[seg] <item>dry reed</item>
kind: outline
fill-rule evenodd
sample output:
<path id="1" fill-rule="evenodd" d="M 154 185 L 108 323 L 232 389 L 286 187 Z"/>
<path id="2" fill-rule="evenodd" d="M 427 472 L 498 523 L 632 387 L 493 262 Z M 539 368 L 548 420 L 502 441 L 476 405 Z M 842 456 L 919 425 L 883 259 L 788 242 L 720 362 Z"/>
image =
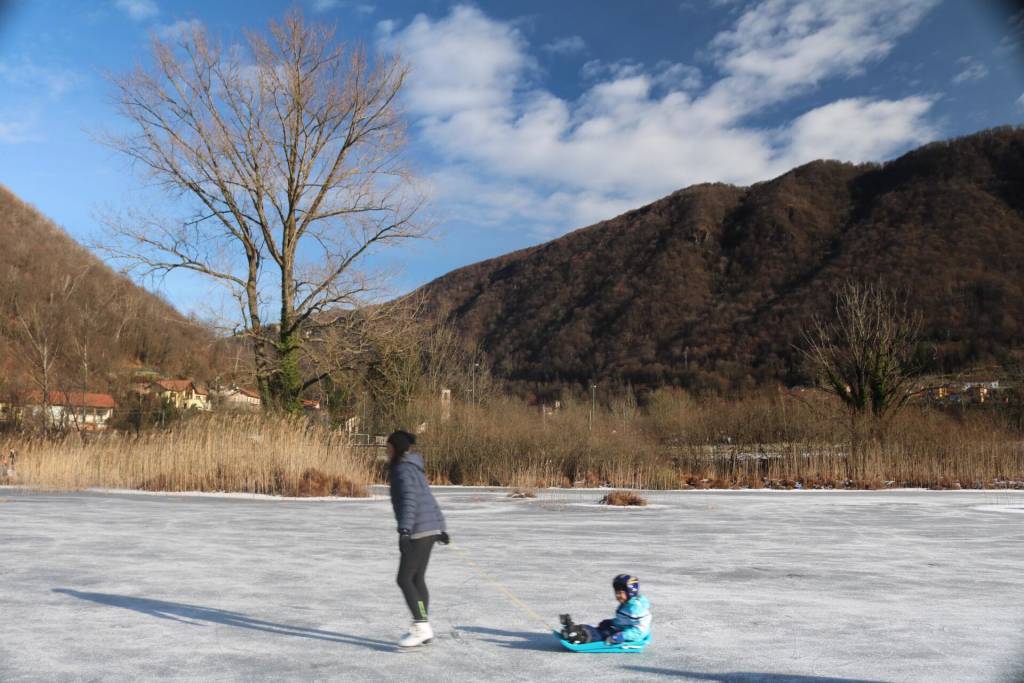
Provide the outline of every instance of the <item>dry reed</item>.
<path id="1" fill-rule="evenodd" d="M 596 410 L 591 423 L 589 403 L 566 402 L 554 416 L 511 399 L 496 399 L 482 406 L 456 406 L 447 421 L 428 403 L 412 407 L 409 424 L 426 421 L 429 427 L 420 439 L 427 456 L 428 473 L 434 482 L 531 488 L 554 486 L 602 486 L 637 489 L 714 488 L 866 488 L 911 487 L 973 488 L 1024 485 L 1024 442 L 995 415 L 979 411 L 957 417 L 923 405 L 906 408 L 881 436 L 858 437 L 847 415 L 834 403 L 814 393 L 767 392 L 738 401 L 694 400 L 682 392 L 669 390 L 658 392 L 644 409 L 629 411 L 616 403 Z"/>
<path id="2" fill-rule="evenodd" d="M 372 477 L 370 469 L 338 433 L 302 420 L 235 415 L 193 419 L 170 430 L 133 435 L 125 434 L 71 434 L 59 439 L 36 439 L 7 442 L 3 447 L 18 449 L 17 484 L 67 490 L 96 487 L 172 491 L 227 491 L 299 496 L 322 495 L 365 496 Z"/>
<path id="3" fill-rule="evenodd" d="M 885 432 L 861 437 L 838 406 L 817 396 L 770 391 L 738 401 L 694 400 L 681 391 L 662 390 L 641 409 L 626 398 L 591 412 L 591 404 L 567 401 L 553 416 L 512 398 L 494 398 L 481 405 L 455 405 L 444 420 L 436 401 L 416 401 L 399 421 L 407 425 L 427 424 L 419 440 L 433 484 L 504 486 L 526 492 L 549 486 L 604 486 L 631 489 L 726 488 L 967 488 L 1024 486 L 1024 441 L 993 411 L 972 411 L 955 416 L 923 405 L 904 410 Z M 368 483 L 384 480 L 386 468 L 367 451 L 358 454 L 338 431 L 301 420 L 257 416 L 223 415 L 192 419 L 168 431 L 131 435 L 105 434 L 49 440 L 8 441 L 0 446 L 19 450 L 18 483 L 65 489 L 103 487 L 182 491 L 239 491 L 287 495 L 365 495 Z"/>

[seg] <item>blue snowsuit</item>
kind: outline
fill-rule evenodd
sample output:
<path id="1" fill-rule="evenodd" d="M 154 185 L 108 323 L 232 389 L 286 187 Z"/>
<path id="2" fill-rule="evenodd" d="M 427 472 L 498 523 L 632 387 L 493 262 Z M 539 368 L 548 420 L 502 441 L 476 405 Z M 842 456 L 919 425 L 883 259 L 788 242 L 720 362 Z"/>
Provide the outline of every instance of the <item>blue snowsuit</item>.
<path id="1" fill-rule="evenodd" d="M 589 633 L 591 642 L 612 638 L 613 642 L 626 642 L 642 640 L 649 634 L 652 621 L 649 600 L 644 596 L 639 594 L 619 605 L 614 618 L 604 620 L 597 626 L 585 626 Z"/>

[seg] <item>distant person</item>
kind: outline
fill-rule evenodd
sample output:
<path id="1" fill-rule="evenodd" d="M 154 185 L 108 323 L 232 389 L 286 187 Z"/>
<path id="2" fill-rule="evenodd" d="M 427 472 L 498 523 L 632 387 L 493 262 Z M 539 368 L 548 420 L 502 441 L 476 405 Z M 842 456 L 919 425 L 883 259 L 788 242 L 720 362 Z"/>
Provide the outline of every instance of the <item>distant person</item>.
<path id="1" fill-rule="evenodd" d="M 639 582 L 636 577 L 626 574 L 620 574 L 613 579 L 613 589 L 619 605 L 613 618 L 601 621 L 597 626 L 574 624 L 569 614 L 560 615 L 563 626 L 561 634 L 566 641 L 575 644 L 603 641 L 611 645 L 644 640 L 650 633 L 652 619 L 649 600 L 639 592 Z"/>
<path id="2" fill-rule="evenodd" d="M 425 580 L 425 574 L 433 545 L 437 542 L 447 545 L 449 541 L 444 518 L 427 482 L 422 455 L 409 449 L 415 444 L 415 436 L 405 431 L 395 431 L 386 439 L 389 462 L 390 495 L 396 520 L 401 555 L 397 579 L 413 619 L 409 632 L 400 639 L 398 645 L 403 648 L 416 647 L 430 642 L 434 638 L 428 615 L 429 595 Z"/>

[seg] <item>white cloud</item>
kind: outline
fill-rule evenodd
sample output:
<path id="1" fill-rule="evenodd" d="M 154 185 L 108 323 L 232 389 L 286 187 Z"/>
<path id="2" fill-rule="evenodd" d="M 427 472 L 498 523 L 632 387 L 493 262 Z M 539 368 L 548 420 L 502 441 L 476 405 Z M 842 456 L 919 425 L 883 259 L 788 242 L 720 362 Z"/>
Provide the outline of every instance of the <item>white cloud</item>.
<path id="1" fill-rule="evenodd" d="M 939 0 L 862 0 L 856 3 L 845 0 L 768 0 L 743 12 L 732 30 L 721 32 L 711 43 L 719 67 L 729 75 L 714 85 L 707 98 L 710 109 L 725 109 L 734 120 L 746 113 L 787 99 L 812 89 L 827 78 L 856 76 L 862 74 L 867 66 L 882 60 L 894 47 L 896 39 L 910 31 Z"/>
<path id="2" fill-rule="evenodd" d="M 387 21 L 378 23 L 379 42 L 384 49 L 398 50 L 412 62 L 412 72 L 405 95 L 418 112 L 433 116 L 450 116 L 463 112 L 476 112 L 491 107 L 510 106 L 513 97 L 536 66 L 535 60 L 526 53 L 526 41 L 515 27 L 488 19 L 477 9 L 465 6 L 456 6 L 447 18 L 435 22 L 420 14 L 398 34 L 393 33 L 394 22 Z"/>
<path id="3" fill-rule="evenodd" d="M 583 38 L 577 35 L 574 35 L 561 38 L 552 42 L 545 44 L 541 49 L 555 54 L 568 55 L 579 53 L 586 50 L 586 44 Z"/>
<path id="4" fill-rule="evenodd" d="M 1024 46 L 1024 11 L 1022 11 L 1012 17 L 1009 23 L 1010 27 L 1009 33 L 1005 34 L 995 48 L 993 48 L 993 53 L 1002 58 L 1009 56 L 1018 56 Z"/>
<path id="5" fill-rule="evenodd" d="M 373 14 L 376 10 L 376 5 L 369 3 L 355 3 L 348 0 L 312 0 L 312 7 L 313 11 L 319 13 L 326 12 L 336 8 L 345 7 L 350 8 L 360 14 Z"/>
<path id="6" fill-rule="evenodd" d="M 747 0 L 709 0 L 712 7 L 719 9 L 727 9 L 732 14 L 734 14 L 743 8 Z"/>
<path id="7" fill-rule="evenodd" d="M 982 63 L 969 56 L 965 56 L 956 61 L 961 70 L 953 77 L 952 82 L 959 85 L 963 83 L 976 81 L 984 79 L 989 73 L 988 68 Z"/>
<path id="8" fill-rule="evenodd" d="M 433 148 L 446 164 L 434 180 L 440 196 L 480 220 L 498 222 L 512 218 L 534 225 L 543 224 L 561 230 L 615 214 L 696 182 L 721 181 L 744 184 L 771 177 L 793 166 L 823 156 L 855 161 L 884 158 L 938 134 L 926 119 L 935 98 L 917 95 L 897 100 L 849 98 L 821 106 L 772 131 L 744 124 L 750 115 L 812 89 L 827 79 L 851 77 L 886 57 L 900 36 L 913 28 L 934 1 L 868 0 L 856 4 L 834 0 L 770 0 L 743 12 L 733 28 L 714 38 L 711 52 L 722 76 L 701 92 L 701 71 L 683 64 L 663 63 L 651 67 L 635 62 L 586 62 L 581 71 L 587 85 L 581 96 L 570 102 L 538 86 L 538 68 L 524 37 L 513 25 L 490 19 L 476 8 L 460 6 L 436 22 L 420 14 L 404 29 L 383 21 L 379 26 L 382 48 L 401 53 L 412 65 L 407 102 L 418 119 L 419 140 Z"/>
<path id="9" fill-rule="evenodd" d="M 130 18 L 134 20 L 144 20 L 156 16 L 159 12 L 159 8 L 154 0 L 115 0 L 115 4 L 118 8 L 127 13 Z"/>
<path id="10" fill-rule="evenodd" d="M 697 68 L 689 65 L 664 61 L 655 65 L 655 70 L 652 79 L 654 83 L 668 90 L 694 90 L 700 87 L 702 83 L 701 71 Z"/>
<path id="11" fill-rule="evenodd" d="M 586 81 L 627 79 L 644 75 L 650 76 L 652 85 L 660 87 L 667 91 L 676 90 L 693 90 L 699 87 L 702 81 L 701 71 L 697 68 L 689 65 L 660 60 L 651 70 L 639 61 L 621 60 L 613 62 L 606 62 L 599 60 L 591 60 L 584 63 L 580 73 Z"/>
<path id="12" fill-rule="evenodd" d="M 1024 94 L 1021 95 L 1021 96 L 1017 98 L 1016 103 L 1019 108 L 1024 109 Z"/>
<path id="13" fill-rule="evenodd" d="M 6 114 L 0 115 L 0 144 L 16 144 L 41 141 L 42 137 L 39 133 L 37 125 L 37 115 L 33 113 L 22 112 L 15 114 Z"/>
<path id="14" fill-rule="evenodd" d="M 171 24 L 161 26 L 156 30 L 156 34 L 162 39 L 172 41 L 184 39 L 203 29 L 203 22 L 197 19 L 179 20 Z"/>
<path id="15" fill-rule="evenodd" d="M 37 64 L 29 58 L 23 57 L 17 61 L 0 61 L 0 80 L 13 87 L 18 87 L 28 89 L 34 92 L 44 91 L 53 99 L 58 99 L 77 85 L 83 80 L 81 76 L 75 72 L 60 67 L 42 66 Z"/>
<path id="16" fill-rule="evenodd" d="M 924 118 L 936 99 L 918 96 L 897 100 L 871 100 L 864 98 L 843 99 L 818 108 L 806 113 L 794 120 L 783 134 L 790 166 L 814 158 L 830 158 L 853 162 L 863 162 L 877 160 L 900 148 L 920 144 L 935 138 L 940 132 Z"/>

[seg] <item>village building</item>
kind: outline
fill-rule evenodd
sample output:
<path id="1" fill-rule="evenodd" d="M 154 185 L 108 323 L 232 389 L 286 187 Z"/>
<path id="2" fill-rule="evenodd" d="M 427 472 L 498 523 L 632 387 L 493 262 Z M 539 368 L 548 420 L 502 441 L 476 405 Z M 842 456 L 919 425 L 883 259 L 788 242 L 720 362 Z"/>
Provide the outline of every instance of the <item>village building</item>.
<path id="1" fill-rule="evenodd" d="M 209 392 L 204 388 L 187 379 L 159 379 L 148 384 L 148 391 L 142 392 L 158 395 L 164 400 L 175 407 L 182 410 L 194 409 L 204 411 L 208 411 L 212 409 L 210 401 Z"/>
<path id="2" fill-rule="evenodd" d="M 989 402 L 1006 402 L 1009 397 L 1009 387 L 998 380 L 985 379 L 978 381 L 969 381 L 949 382 L 930 388 L 926 394 L 931 401 L 938 403 L 957 404 L 973 403 L 982 404 Z"/>
<path id="3" fill-rule="evenodd" d="M 262 402 L 258 393 L 254 390 L 245 388 L 231 387 L 231 388 L 219 391 L 216 395 L 224 407 L 231 409 L 253 410 L 257 410 L 261 408 Z"/>
<path id="4" fill-rule="evenodd" d="M 73 391 L 49 391 L 45 402 L 41 391 L 35 390 L 27 393 L 23 400 L 1 405 L 0 411 L 5 419 L 18 419 L 22 420 L 42 417 L 48 427 L 81 431 L 105 431 L 117 405 L 115 400 L 110 394 Z"/>

